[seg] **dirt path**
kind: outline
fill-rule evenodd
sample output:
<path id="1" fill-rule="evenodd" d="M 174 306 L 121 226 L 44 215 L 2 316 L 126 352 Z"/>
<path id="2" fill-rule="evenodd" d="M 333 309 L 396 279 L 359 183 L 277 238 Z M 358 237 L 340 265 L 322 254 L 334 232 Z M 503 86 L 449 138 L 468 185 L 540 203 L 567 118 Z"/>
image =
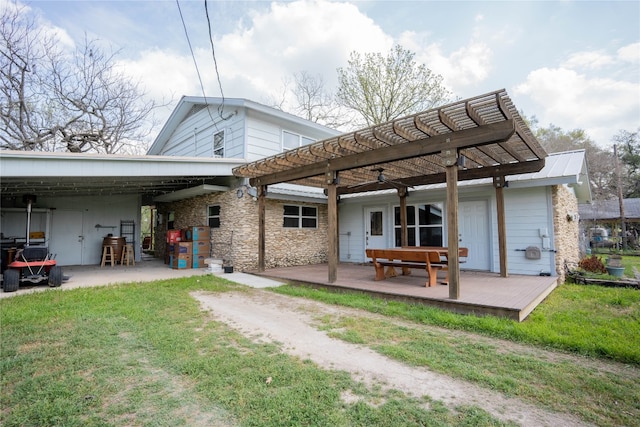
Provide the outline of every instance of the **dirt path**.
<path id="1" fill-rule="evenodd" d="M 313 317 L 320 314 L 343 315 L 352 315 L 356 310 L 327 305 L 312 301 L 284 296 L 265 291 L 256 290 L 249 292 L 215 294 L 203 293 L 193 293 L 194 297 L 201 302 L 203 309 L 210 311 L 215 319 L 223 322 L 258 342 L 268 341 L 281 343 L 283 350 L 292 355 L 311 360 L 320 367 L 350 372 L 354 379 L 370 385 L 377 384 L 389 388 L 400 390 L 412 396 L 429 396 L 433 399 L 441 401 L 450 408 L 460 405 L 476 405 L 499 419 L 527 426 L 584 426 L 585 423 L 570 415 L 553 413 L 512 398 L 508 398 L 472 384 L 421 368 L 411 367 L 390 359 L 367 348 L 328 337 L 326 333 L 315 328 Z M 367 313 L 357 312 L 361 317 Z"/>

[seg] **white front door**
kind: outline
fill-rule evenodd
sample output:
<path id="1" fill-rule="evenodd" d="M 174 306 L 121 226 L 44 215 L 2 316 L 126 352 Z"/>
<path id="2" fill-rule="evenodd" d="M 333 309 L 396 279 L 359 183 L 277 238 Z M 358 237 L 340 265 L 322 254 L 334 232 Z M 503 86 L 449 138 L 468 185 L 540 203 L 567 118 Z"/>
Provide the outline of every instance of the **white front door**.
<path id="1" fill-rule="evenodd" d="M 365 216 L 364 220 L 365 224 L 365 249 L 373 248 L 372 249 L 386 248 L 388 245 L 388 231 L 386 230 L 387 224 L 385 220 L 385 210 L 382 208 L 365 208 Z"/>
<path id="2" fill-rule="evenodd" d="M 487 201 L 465 201 L 459 203 L 459 247 L 468 247 L 469 251 L 467 262 L 460 265 L 461 269 L 480 270 L 490 270 L 490 258 L 489 254 L 490 242 L 489 230 L 488 209 Z"/>
<path id="3" fill-rule="evenodd" d="M 83 243 L 84 239 L 83 232 L 83 211 L 74 211 L 54 210 L 52 213 L 51 237 L 49 241 L 49 252 L 55 255 L 58 265 L 82 265 L 83 259 Z"/>

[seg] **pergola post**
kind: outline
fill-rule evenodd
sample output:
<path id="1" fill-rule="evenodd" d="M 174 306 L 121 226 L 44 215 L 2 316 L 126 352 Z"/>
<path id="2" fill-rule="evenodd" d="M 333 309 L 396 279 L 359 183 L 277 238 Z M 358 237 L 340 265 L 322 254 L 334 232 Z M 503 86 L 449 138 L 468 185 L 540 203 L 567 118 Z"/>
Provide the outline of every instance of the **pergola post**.
<path id="1" fill-rule="evenodd" d="M 496 176 L 493 180 L 493 184 L 496 190 L 496 204 L 497 214 L 498 236 L 500 267 L 500 275 L 505 278 L 508 277 L 508 262 L 507 249 L 506 224 L 504 194 L 503 190 L 506 185 L 506 181 L 504 176 Z"/>
<path id="2" fill-rule="evenodd" d="M 406 187 L 398 189 L 398 193 L 400 200 L 400 211 L 401 233 L 401 246 L 408 246 L 408 239 L 407 218 L 406 199 L 408 191 Z"/>
<path id="3" fill-rule="evenodd" d="M 258 272 L 264 272 L 265 270 L 266 226 L 265 218 L 266 212 L 266 198 L 267 186 L 262 185 L 258 187 L 258 250 Z"/>
<path id="4" fill-rule="evenodd" d="M 448 261 L 449 291 L 449 299 L 460 299 L 460 278 L 459 255 L 459 239 L 458 212 L 458 155 L 457 150 L 444 150 L 442 154 L 445 161 L 446 167 L 447 201 Z"/>
<path id="5" fill-rule="evenodd" d="M 328 283 L 334 283 L 337 279 L 337 270 L 339 261 L 338 246 L 338 222 L 337 173 L 331 171 L 327 173 L 327 186 L 328 208 Z"/>

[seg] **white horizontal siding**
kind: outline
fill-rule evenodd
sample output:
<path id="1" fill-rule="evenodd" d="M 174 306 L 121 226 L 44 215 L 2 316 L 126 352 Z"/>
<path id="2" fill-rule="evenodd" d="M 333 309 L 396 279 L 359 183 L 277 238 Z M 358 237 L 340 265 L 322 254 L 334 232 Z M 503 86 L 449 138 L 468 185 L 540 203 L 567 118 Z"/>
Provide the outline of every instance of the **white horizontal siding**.
<path id="1" fill-rule="evenodd" d="M 554 260 L 554 253 L 547 250 L 542 250 L 540 260 L 526 259 L 524 250 L 531 245 L 542 249 L 543 240 L 540 236 L 540 229 L 546 229 L 549 235 L 549 240 L 552 250 L 554 237 L 553 228 L 551 197 L 550 192 L 547 187 L 537 187 L 522 189 L 505 189 L 505 210 L 507 233 L 507 244 L 508 270 L 510 274 L 538 275 L 542 272 L 556 274 L 553 270 Z M 494 236 L 494 258 L 493 271 L 499 272 L 499 260 L 497 236 Z M 497 216 L 492 215 L 495 229 L 497 229 Z"/>
<path id="2" fill-rule="evenodd" d="M 220 131 L 225 131 L 225 158 L 243 158 L 243 144 L 244 134 L 243 115 L 231 114 L 222 119 L 214 107 L 210 106 L 210 111 L 203 109 L 189 116 L 177 126 L 173 133 L 163 148 L 162 154 L 170 156 L 213 157 L 213 136 Z"/>
<path id="3" fill-rule="evenodd" d="M 248 117 L 246 122 L 247 134 L 247 160 L 252 161 L 277 154 L 281 152 L 281 137 L 282 129 L 278 125 L 271 123 L 252 117 Z"/>
<path id="4" fill-rule="evenodd" d="M 519 250 L 531 246 L 542 248 L 542 240 L 539 235 L 541 227 L 548 230 L 550 242 L 553 247 L 553 224 L 550 192 L 547 187 L 520 189 L 505 189 L 505 212 L 507 224 L 507 244 L 508 270 L 510 274 L 539 275 L 542 271 L 553 274 L 554 256 L 553 252 L 542 250 L 541 260 L 530 260 L 525 258 L 525 252 Z M 365 262 L 364 236 L 365 228 L 363 213 L 366 207 L 380 207 L 386 211 L 385 223 L 389 247 L 393 245 L 393 207 L 399 205 L 399 199 L 395 193 L 368 198 L 344 198 L 339 205 L 340 234 L 339 239 L 341 262 Z M 460 201 L 469 200 L 487 200 L 491 241 L 486 241 L 486 250 L 490 252 L 490 271 L 497 273 L 500 271 L 498 236 L 493 230 L 497 230 L 497 213 L 495 192 L 491 187 L 460 189 Z M 411 205 L 444 202 L 447 196 L 443 190 L 431 191 L 425 192 L 412 192 L 407 202 Z M 445 214 L 444 241 L 447 242 L 447 227 Z"/>

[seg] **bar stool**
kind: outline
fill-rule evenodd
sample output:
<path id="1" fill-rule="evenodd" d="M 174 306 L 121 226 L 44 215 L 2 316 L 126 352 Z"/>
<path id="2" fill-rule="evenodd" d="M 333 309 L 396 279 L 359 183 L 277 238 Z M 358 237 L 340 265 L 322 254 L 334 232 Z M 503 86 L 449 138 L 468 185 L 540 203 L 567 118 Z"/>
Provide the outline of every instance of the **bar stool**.
<path id="1" fill-rule="evenodd" d="M 133 244 L 125 244 L 122 249 L 122 252 L 120 262 L 121 265 L 125 265 L 125 261 L 127 266 L 129 266 L 130 262 L 135 266 L 135 254 L 133 246 Z"/>
<path id="2" fill-rule="evenodd" d="M 113 267 L 116 261 L 115 258 L 114 249 L 113 247 L 109 245 L 104 245 L 103 248 L 101 264 L 101 267 L 104 267 L 106 262 L 110 262 L 111 266 Z"/>

